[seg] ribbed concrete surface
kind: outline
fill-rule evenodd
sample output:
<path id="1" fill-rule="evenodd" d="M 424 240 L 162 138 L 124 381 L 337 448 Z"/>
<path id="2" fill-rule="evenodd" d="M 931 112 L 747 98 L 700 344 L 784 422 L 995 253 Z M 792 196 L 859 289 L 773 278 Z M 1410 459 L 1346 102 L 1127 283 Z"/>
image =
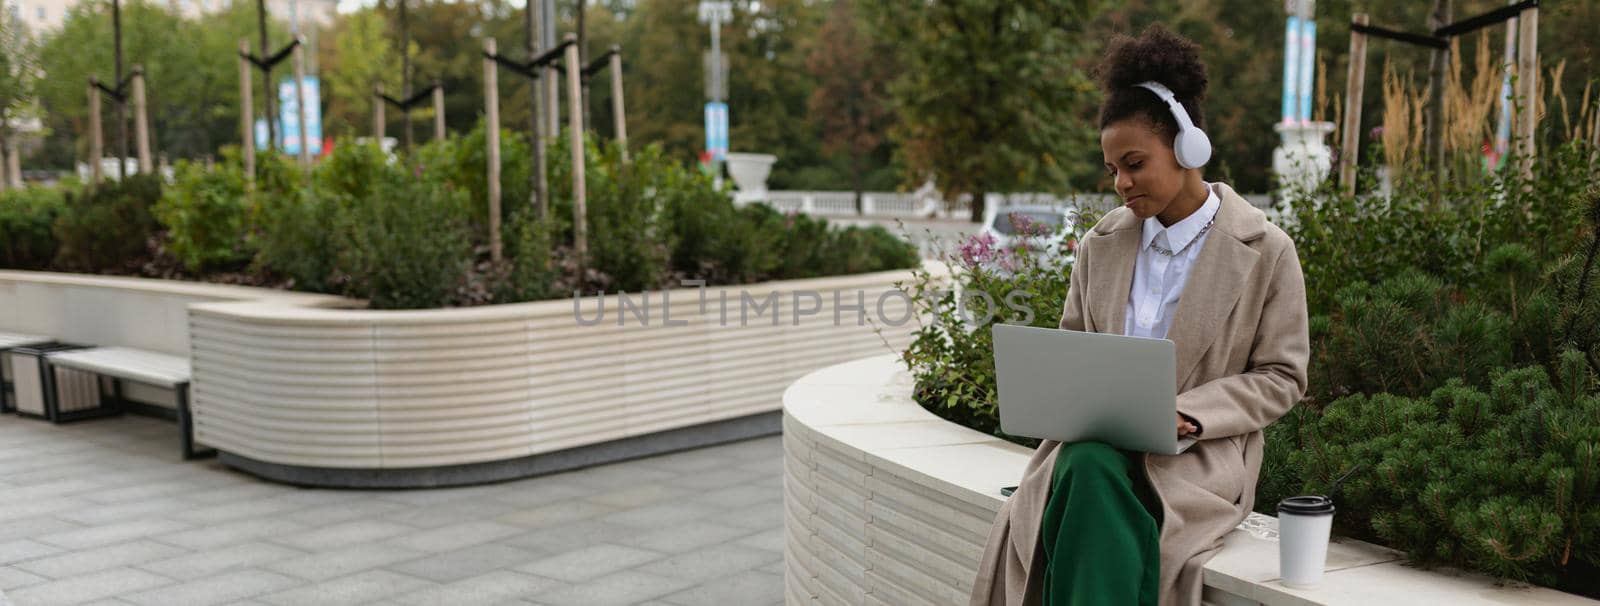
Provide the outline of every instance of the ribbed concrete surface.
<path id="1" fill-rule="evenodd" d="M 189 321 L 194 372 L 193 399 L 198 441 L 218 449 L 262 461 L 287 465 L 356 469 L 429 467 L 504 460 L 777 410 L 783 389 L 804 373 L 840 361 L 904 347 L 917 324 L 859 326 L 852 306 L 860 293 L 868 320 L 878 320 L 878 299 L 911 273 L 899 271 L 706 290 L 704 310 L 696 288 L 670 291 L 670 326 L 665 325 L 663 293 L 651 293 L 647 322 L 630 312 L 619 327 L 618 296 L 606 296 L 603 321 L 588 327 L 577 319 L 594 320 L 600 303 L 588 296 L 575 311 L 572 299 L 466 309 L 391 311 L 310 309 L 267 302 L 210 303 L 191 306 Z M 741 291 L 761 302 L 772 292 L 779 293 L 777 306 L 741 325 Z M 895 322 L 904 316 L 904 297 L 884 298 L 884 316 Z M 801 295 L 799 309 L 818 311 L 795 320 L 796 292 L 817 292 L 821 301 Z M 834 292 L 840 293 L 840 323 L 835 323 Z"/>

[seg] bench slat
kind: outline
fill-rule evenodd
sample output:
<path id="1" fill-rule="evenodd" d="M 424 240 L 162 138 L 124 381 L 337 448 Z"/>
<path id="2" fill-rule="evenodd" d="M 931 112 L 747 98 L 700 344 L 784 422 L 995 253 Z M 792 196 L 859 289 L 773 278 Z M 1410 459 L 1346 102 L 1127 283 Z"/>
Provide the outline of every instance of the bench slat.
<path id="1" fill-rule="evenodd" d="M 52 340 L 50 337 L 17 333 L 0 332 L 0 349 L 7 349 L 17 347 L 47 343 Z"/>
<path id="2" fill-rule="evenodd" d="M 190 381 L 191 371 L 189 361 L 182 357 L 124 347 L 105 347 L 82 350 L 77 350 L 48 354 L 51 363 L 59 366 L 94 372 L 122 379 L 157 385 L 170 388 Z"/>

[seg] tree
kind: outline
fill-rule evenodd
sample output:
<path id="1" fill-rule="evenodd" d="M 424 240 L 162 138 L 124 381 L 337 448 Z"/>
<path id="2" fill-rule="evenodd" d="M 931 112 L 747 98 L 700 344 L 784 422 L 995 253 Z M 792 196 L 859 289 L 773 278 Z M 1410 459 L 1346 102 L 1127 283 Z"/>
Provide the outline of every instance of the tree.
<path id="1" fill-rule="evenodd" d="M 892 66 L 886 59 L 888 52 L 869 41 L 849 0 L 836 0 L 818 35 L 817 42 L 806 62 L 807 69 L 818 83 L 809 100 L 810 117 L 820 126 L 823 151 L 848 154 L 850 183 L 855 194 L 857 211 L 864 212 L 862 205 L 863 180 L 870 154 L 885 144 L 887 126 L 891 115 L 888 103 L 887 83 L 892 77 Z"/>
<path id="2" fill-rule="evenodd" d="M 0 190 L 4 190 L 9 183 L 6 162 L 18 142 L 14 136 L 14 129 L 18 121 L 32 116 L 37 111 L 33 104 L 33 90 L 37 73 L 35 44 L 25 25 L 8 11 L 0 11 Z"/>
<path id="3" fill-rule="evenodd" d="M 1099 36 L 1088 33 L 1087 26 L 1102 8 L 1099 0 L 974 0 L 958 3 L 929 3 L 922 0 L 885 0 L 864 4 L 884 44 L 895 50 L 902 69 L 889 88 L 900 118 L 890 134 L 917 180 L 931 175 L 947 197 L 972 193 L 972 221 L 982 220 L 985 193 L 1030 188 L 1058 191 L 1067 189 L 1073 155 L 1092 144 L 1092 129 L 1081 117 L 1095 89 L 1081 63 Z"/>
<path id="4" fill-rule="evenodd" d="M 185 19 L 153 3 L 135 2 L 122 7 L 125 63 L 144 65 L 153 149 L 174 157 L 196 157 L 213 153 L 220 145 L 239 143 L 237 67 L 237 40 L 255 32 L 253 4 L 239 2 L 226 12 L 195 21 Z M 43 119 L 51 135 L 46 139 L 43 161 L 53 166 L 69 166 L 84 154 L 80 143 L 88 130 L 86 84 L 92 74 L 110 86 L 113 71 L 111 22 L 103 2 L 86 2 L 71 8 L 59 31 L 45 40 L 40 49 L 40 65 L 44 73 L 36 86 L 40 105 L 49 108 Z M 112 119 L 104 125 L 108 132 L 116 132 Z"/>
<path id="5" fill-rule="evenodd" d="M 331 52 L 323 51 L 329 55 L 321 64 L 326 66 L 323 77 L 328 89 L 328 115 L 324 121 L 328 132 L 342 134 L 367 133 L 374 108 L 373 86 L 381 81 L 394 97 L 399 95 L 399 55 L 387 31 L 384 16 L 370 7 L 342 17 L 324 39 L 331 42 Z"/>

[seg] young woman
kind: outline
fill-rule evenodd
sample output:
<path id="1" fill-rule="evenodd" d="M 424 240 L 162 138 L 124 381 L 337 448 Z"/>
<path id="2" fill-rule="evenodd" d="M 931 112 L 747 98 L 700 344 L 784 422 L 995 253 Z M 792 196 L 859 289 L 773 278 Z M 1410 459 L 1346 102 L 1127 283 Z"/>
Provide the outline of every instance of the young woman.
<path id="1" fill-rule="evenodd" d="M 1028 464 L 1020 486 L 998 514 L 983 557 L 971 602 L 975 605 L 1062 604 L 1199 605 L 1203 564 L 1220 549 L 1223 537 L 1251 511 L 1263 451 L 1263 428 L 1287 412 L 1304 395 L 1309 347 L 1304 284 L 1293 241 L 1224 183 L 1203 181 L 1202 167 L 1210 154 L 1201 108 L 1208 78 L 1196 45 L 1156 25 L 1136 39 L 1120 36 L 1111 42 L 1098 70 L 1105 95 L 1099 118 L 1104 164 L 1124 205 L 1108 214 L 1080 241 L 1060 328 L 1170 339 L 1176 343 L 1177 434 L 1196 436 L 1200 441 L 1178 456 L 1124 452 L 1100 443 L 1042 443 Z"/>

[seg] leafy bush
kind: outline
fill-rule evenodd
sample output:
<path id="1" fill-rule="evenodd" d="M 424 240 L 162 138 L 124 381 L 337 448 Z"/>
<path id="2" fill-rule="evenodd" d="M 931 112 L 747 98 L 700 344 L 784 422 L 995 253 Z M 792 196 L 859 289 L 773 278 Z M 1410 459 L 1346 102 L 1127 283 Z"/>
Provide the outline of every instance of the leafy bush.
<path id="1" fill-rule="evenodd" d="M 953 286 L 923 270 L 914 270 L 914 279 L 905 287 L 919 318 L 928 318 L 930 323 L 920 326 L 902 358 L 915 379 L 914 399 L 939 417 L 1032 447 L 1038 441 L 1006 435 L 999 428 L 991 327 L 1000 322 L 1050 328 L 1059 326 L 1069 283 L 1072 257 L 1035 254 L 1042 244 L 1040 238 L 1052 235 L 1047 230 L 1023 225 L 1018 232 L 1028 235 L 1020 246 L 1011 250 L 996 249 L 994 239 L 975 235 L 955 251 L 941 251 L 940 257 L 952 270 Z M 1093 225 L 1093 218 L 1083 218 L 1077 227 L 1084 230 Z"/>
<path id="2" fill-rule="evenodd" d="M 168 250 L 192 273 L 208 267 L 225 267 L 249 260 L 254 254 L 247 246 L 247 234 L 251 205 L 246 193 L 244 177 L 240 166 L 234 162 L 224 162 L 213 168 L 190 162 L 179 162 L 175 168 L 175 181 L 152 210 L 156 218 L 166 229 Z"/>
<path id="3" fill-rule="evenodd" d="M 431 141 L 417 150 L 416 157 L 425 178 L 437 180 L 466 193 L 463 210 L 480 240 L 487 242 L 488 208 L 487 149 L 487 127 L 481 119 L 471 131 L 460 136 Z M 508 218 L 530 204 L 530 177 L 533 167 L 531 147 L 527 138 L 519 132 L 502 128 L 500 139 L 502 202 L 502 215 Z"/>
<path id="4" fill-rule="evenodd" d="M 0 194 L 0 267 L 15 269 L 37 269 L 46 267 L 55 256 L 58 245 L 53 226 L 65 209 L 64 189 L 43 187 L 6 190 Z"/>
<path id="5" fill-rule="evenodd" d="M 465 193 L 447 190 L 442 184 L 406 178 L 402 175 L 387 175 L 371 184 L 360 197 L 344 197 L 335 221 L 333 274 L 344 281 L 348 293 L 368 298 L 374 308 L 397 309 L 445 307 L 455 303 L 473 256 L 465 220 L 458 211 Z"/>
<path id="6" fill-rule="evenodd" d="M 161 198 L 161 180 L 156 175 L 132 175 L 121 181 L 111 181 L 66 193 L 66 210 L 58 216 L 54 226 L 54 232 L 59 244 L 55 262 L 65 268 L 92 270 L 120 269 L 135 265 L 146 256 L 152 235 L 156 232 L 157 224 L 149 209 Z"/>

